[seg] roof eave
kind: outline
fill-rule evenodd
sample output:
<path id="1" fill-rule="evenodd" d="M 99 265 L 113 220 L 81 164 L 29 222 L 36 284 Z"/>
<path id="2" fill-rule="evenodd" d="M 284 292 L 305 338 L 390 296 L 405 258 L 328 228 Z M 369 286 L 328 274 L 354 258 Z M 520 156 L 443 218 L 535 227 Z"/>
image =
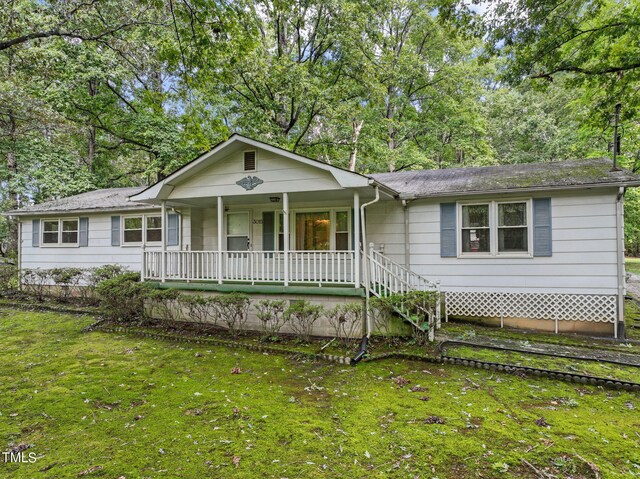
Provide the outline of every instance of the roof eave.
<path id="1" fill-rule="evenodd" d="M 42 216 L 76 214 L 85 214 L 109 212 L 145 210 L 157 209 L 158 207 L 154 205 L 136 204 L 125 206 L 93 208 L 88 208 L 68 210 L 47 210 L 43 211 L 25 210 L 14 210 L 0 213 L 2 216 L 9 217 L 32 216 Z"/>
<path id="2" fill-rule="evenodd" d="M 477 196 L 510 193 L 524 193 L 533 192 L 571 190 L 582 189 L 630 187 L 636 187 L 640 186 L 640 180 L 638 181 L 619 182 L 586 184 L 576 185 L 565 185 L 549 186 L 529 187 L 502 189 L 447 192 L 442 193 L 421 195 L 409 194 L 400 194 L 398 198 L 408 200 L 413 200 L 431 198 L 445 198 L 465 196 Z"/>

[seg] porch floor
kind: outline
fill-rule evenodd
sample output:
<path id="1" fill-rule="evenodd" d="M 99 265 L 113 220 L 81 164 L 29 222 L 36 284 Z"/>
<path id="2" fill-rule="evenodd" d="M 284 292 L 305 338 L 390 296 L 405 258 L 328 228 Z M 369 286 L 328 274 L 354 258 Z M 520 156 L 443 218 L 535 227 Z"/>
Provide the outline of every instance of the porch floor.
<path id="1" fill-rule="evenodd" d="M 355 288 L 351 285 L 338 286 L 334 284 L 327 286 L 319 286 L 315 283 L 307 285 L 301 284 L 286 286 L 276 283 L 262 283 L 253 285 L 244 283 L 235 283 L 227 282 L 220 284 L 211 282 L 197 281 L 186 282 L 178 281 L 167 281 L 163 283 L 155 281 L 146 281 L 147 284 L 160 289 L 169 289 L 171 288 L 190 291 L 238 292 L 250 294 L 292 294 L 309 295 L 330 296 L 365 297 L 365 292 L 364 288 Z"/>

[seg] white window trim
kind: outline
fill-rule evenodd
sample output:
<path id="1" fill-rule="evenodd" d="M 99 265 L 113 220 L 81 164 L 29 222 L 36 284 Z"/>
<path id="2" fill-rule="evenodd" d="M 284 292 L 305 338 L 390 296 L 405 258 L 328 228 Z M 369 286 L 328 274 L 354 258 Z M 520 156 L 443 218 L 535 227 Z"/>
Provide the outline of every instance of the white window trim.
<path id="1" fill-rule="evenodd" d="M 457 203 L 456 214 L 457 256 L 459 258 L 533 258 L 533 229 L 532 198 L 514 198 L 512 199 L 499 200 L 471 201 L 461 201 Z M 525 203 L 527 210 L 527 241 L 528 251 L 524 252 L 498 252 L 498 204 Z M 462 251 L 462 206 L 489 205 L 489 225 L 490 237 L 489 252 L 481 252 L 475 253 Z"/>
<path id="2" fill-rule="evenodd" d="M 146 245 L 156 246 L 161 245 L 163 241 L 165 233 L 165 225 L 161 214 L 137 214 L 123 215 L 121 218 L 121 245 L 125 247 L 148 246 Z M 142 242 L 125 242 L 125 218 L 142 218 Z M 147 224 L 146 217 L 161 217 L 161 241 L 146 241 L 146 236 Z"/>
<path id="3" fill-rule="evenodd" d="M 257 167 L 258 159 L 257 150 L 253 149 L 248 149 L 250 150 L 243 150 L 242 152 L 243 172 L 253 172 L 257 171 Z M 252 152 L 256 155 L 254 155 L 255 167 L 254 169 L 250 170 L 245 169 L 245 154 Z"/>
<path id="4" fill-rule="evenodd" d="M 353 225 L 352 212 L 350 207 L 332 207 L 328 208 L 301 208 L 289 211 L 290 217 L 289 227 L 290 231 L 289 233 L 290 241 L 294 246 L 290 251 L 299 251 L 294 247 L 297 243 L 296 228 L 296 217 L 297 213 L 316 213 L 329 212 L 330 226 L 330 246 L 329 250 L 316 250 L 319 251 L 336 251 L 336 228 L 337 224 L 336 217 L 336 213 L 341 212 L 347 212 L 348 216 L 348 241 L 349 249 L 339 251 L 353 251 L 352 243 L 353 233 Z M 274 223 L 274 232 L 275 236 L 274 241 L 275 248 L 279 247 L 280 215 L 283 210 L 277 210 L 275 216 Z M 281 251 L 277 249 L 275 251 Z"/>
<path id="5" fill-rule="evenodd" d="M 68 218 L 45 218 L 41 219 L 40 226 L 40 247 L 50 248 L 65 247 L 79 247 L 80 228 L 79 217 L 72 217 Z M 62 243 L 62 221 L 77 221 L 77 241 L 74 243 Z M 44 243 L 44 222 L 52 222 L 57 220 L 58 224 L 58 243 Z"/>

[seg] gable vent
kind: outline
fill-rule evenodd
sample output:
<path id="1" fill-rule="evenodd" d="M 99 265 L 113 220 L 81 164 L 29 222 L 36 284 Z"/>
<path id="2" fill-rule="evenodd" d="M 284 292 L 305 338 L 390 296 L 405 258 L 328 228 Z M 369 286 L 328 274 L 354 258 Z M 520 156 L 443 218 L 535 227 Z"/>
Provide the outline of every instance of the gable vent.
<path id="1" fill-rule="evenodd" d="M 254 171 L 256 168 L 256 152 L 254 151 L 247 151 L 249 152 L 244 152 L 244 171 Z"/>

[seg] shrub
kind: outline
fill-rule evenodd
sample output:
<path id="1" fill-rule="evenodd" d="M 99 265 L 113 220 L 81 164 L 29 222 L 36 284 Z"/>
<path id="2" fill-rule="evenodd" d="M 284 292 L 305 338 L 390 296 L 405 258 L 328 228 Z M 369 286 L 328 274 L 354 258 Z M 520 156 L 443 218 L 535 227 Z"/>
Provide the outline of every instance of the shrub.
<path id="1" fill-rule="evenodd" d="M 192 322 L 200 324 L 210 324 L 215 325 L 217 322 L 216 308 L 214 307 L 215 297 L 206 297 L 199 295 L 181 295 L 180 300 L 183 307 L 186 308 L 186 314 Z"/>
<path id="2" fill-rule="evenodd" d="M 348 344 L 361 332 L 363 324 L 364 309 L 361 303 L 347 303 L 345 304 L 337 305 L 327 313 L 329 324 L 333 327 L 336 338 L 340 339 L 343 343 Z"/>
<path id="3" fill-rule="evenodd" d="M 369 313 L 373 320 L 373 329 L 386 336 L 389 335 L 392 316 L 394 312 L 394 305 L 386 298 L 379 298 L 375 297 L 369 299 Z"/>
<path id="4" fill-rule="evenodd" d="M 424 344 L 428 339 L 432 339 L 433 334 L 435 330 L 435 312 L 440 298 L 436 291 L 411 291 L 404 294 L 391 295 L 387 299 L 390 304 L 410 315 L 415 324 L 413 329 L 414 337 L 419 344 Z"/>
<path id="5" fill-rule="evenodd" d="M 62 301 L 67 301 L 78 292 L 78 287 L 85 274 L 85 270 L 78 268 L 67 267 L 69 268 L 54 268 L 49 271 L 49 275 L 56 288 L 51 290 L 51 295 Z"/>
<path id="6" fill-rule="evenodd" d="M 97 286 L 103 281 L 114 278 L 126 272 L 127 268 L 124 266 L 117 264 L 109 264 L 86 270 L 85 275 L 85 287 L 79 289 L 79 295 L 82 300 L 93 305 L 99 303 L 99 298 L 96 291 Z"/>
<path id="7" fill-rule="evenodd" d="M 150 316 L 164 321 L 173 322 L 177 321 L 181 319 L 181 304 L 179 291 L 174 289 L 168 289 L 164 290 L 160 289 L 150 289 L 145 296 L 149 303 L 148 306 L 150 310 Z"/>
<path id="8" fill-rule="evenodd" d="M 217 318 L 227 327 L 229 331 L 234 337 L 245 328 L 248 317 L 248 313 L 250 302 L 249 297 L 242 293 L 235 293 L 235 292 L 214 297 L 211 302 L 215 307 Z"/>
<path id="9" fill-rule="evenodd" d="M 291 329 L 305 341 L 309 341 L 313 332 L 313 326 L 323 313 L 324 307 L 320 305 L 313 304 L 306 300 L 302 300 L 300 301 L 292 301 L 286 311 L 285 316 L 290 323 Z"/>
<path id="10" fill-rule="evenodd" d="M 287 304 L 285 300 L 260 300 L 256 306 L 257 312 L 257 316 L 261 322 L 262 329 L 266 336 L 271 336 L 277 334 L 286 323 L 288 318 L 284 315 Z"/>
<path id="11" fill-rule="evenodd" d="M 14 265 L 7 263 L 0 263 L 0 295 L 5 296 L 10 296 L 18 292 L 20 279 L 19 274 L 19 269 Z"/>
<path id="12" fill-rule="evenodd" d="M 100 297 L 102 305 L 107 315 L 113 320 L 128 322 L 135 321 L 144 318 L 144 300 L 148 295 L 150 290 L 149 286 L 144 283 L 140 283 L 140 273 L 128 272 L 116 277 L 103 281 L 97 286 L 96 291 Z"/>
<path id="13" fill-rule="evenodd" d="M 26 293 L 35 297 L 38 301 L 42 301 L 49 292 L 51 281 L 51 274 L 49 269 L 25 269 L 23 272 L 22 279 L 24 287 Z"/>

